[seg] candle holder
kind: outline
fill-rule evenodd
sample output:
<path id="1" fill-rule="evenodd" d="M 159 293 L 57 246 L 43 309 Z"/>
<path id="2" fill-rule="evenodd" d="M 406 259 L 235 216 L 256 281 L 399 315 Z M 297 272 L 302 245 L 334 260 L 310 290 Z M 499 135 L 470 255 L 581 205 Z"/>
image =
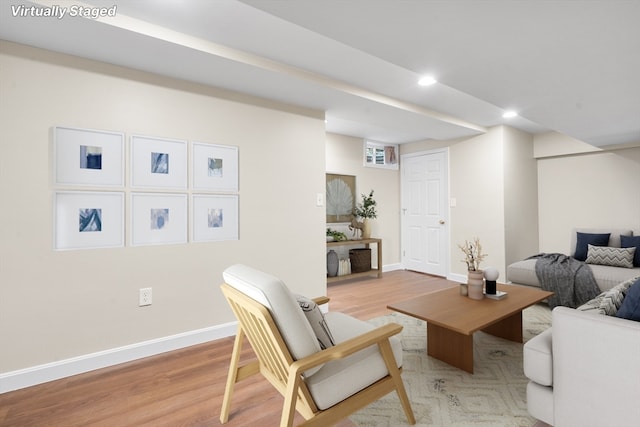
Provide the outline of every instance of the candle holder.
<path id="1" fill-rule="evenodd" d="M 499 276 L 498 269 L 491 267 L 484 269 L 485 287 L 485 293 L 488 295 L 495 295 L 497 291 L 497 280 Z"/>

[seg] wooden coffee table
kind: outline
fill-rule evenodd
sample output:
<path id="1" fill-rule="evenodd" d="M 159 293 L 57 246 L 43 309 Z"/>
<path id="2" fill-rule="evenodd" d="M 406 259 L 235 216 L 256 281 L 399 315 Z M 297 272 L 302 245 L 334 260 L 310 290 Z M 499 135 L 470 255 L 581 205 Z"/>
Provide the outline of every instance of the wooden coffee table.
<path id="1" fill-rule="evenodd" d="M 408 300 L 388 305 L 389 309 L 423 320 L 427 322 L 427 351 L 428 355 L 473 374 L 473 333 L 479 330 L 510 341 L 523 342 L 522 319 L 522 310 L 553 295 L 553 293 L 526 286 L 498 284 L 498 290 L 508 292 L 507 296 L 500 300 L 485 298 L 481 300 L 474 300 L 460 294 L 458 286 L 437 291 Z"/>

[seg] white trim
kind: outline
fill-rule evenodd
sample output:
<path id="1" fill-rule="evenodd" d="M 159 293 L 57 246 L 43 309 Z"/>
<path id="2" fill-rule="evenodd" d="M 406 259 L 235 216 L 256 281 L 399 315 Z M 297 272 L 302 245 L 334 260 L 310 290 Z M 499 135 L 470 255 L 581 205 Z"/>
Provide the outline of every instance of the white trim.
<path id="1" fill-rule="evenodd" d="M 461 283 L 467 283 L 467 276 L 466 276 L 462 274 L 453 273 L 449 273 L 447 276 L 447 279 L 453 281 Z"/>
<path id="2" fill-rule="evenodd" d="M 237 321 L 146 341 L 54 362 L 0 374 L 0 393 L 3 393 L 99 369 L 195 345 L 235 335 L 237 328 Z"/>
<path id="3" fill-rule="evenodd" d="M 383 267 L 382 271 L 385 272 L 393 271 L 397 270 L 401 270 L 403 269 L 401 264 L 399 263 L 395 263 L 393 264 L 383 265 Z"/>

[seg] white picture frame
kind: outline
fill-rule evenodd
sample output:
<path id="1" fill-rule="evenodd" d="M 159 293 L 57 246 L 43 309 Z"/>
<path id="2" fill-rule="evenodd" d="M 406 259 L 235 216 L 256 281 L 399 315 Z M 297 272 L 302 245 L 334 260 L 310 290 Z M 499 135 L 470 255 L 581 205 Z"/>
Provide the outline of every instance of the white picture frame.
<path id="1" fill-rule="evenodd" d="M 192 172 L 192 189 L 200 191 L 205 190 L 210 191 L 233 192 L 238 192 L 238 178 L 239 174 L 238 165 L 238 147 L 192 142 L 191 152 L 192 156 L 191 170 Z"/>
<path id="2" fill-rule="evenodd" d="M 120 187 L 124 186 L 125 169 L 124 164 L 124 133 L 98 130 L 73 128 L 58 126 L 53 128 L 53 179 L 56 186 L 67 186 L 65 185 Z"/>
<path id="3" fill-rule="evenodd" d="M 192 196 L 192 236 L 191 240 L 194 242 L 203 242 L 233 240 L 239 240 L 239 222 L 238 213 L 239 195 L 215 195 L 197 194 Z"/>
<path id="4" fill-rule="evenodd" d="M 187 243 L 188 226 L 187 211 L 188 200 L 186 194 L 154 193 L 131 193 L 131 246 L 178 244 Z"/>
<path id="5" fill-rule="evenodd" d="M 187 142 L 182 140 L 165 139 L 136 135 L 132 135 L 131 140 L 131 186 L 138 188 L 152 188 L 187 189 Z"/>
<path id="6" fill-rule="evenodd" d="M 399 144 L 391 144 L 381 143 L 365 140 L 363 142 L 363 165 L 367 167 L 397 170 L 399 169 Z"/>
<path id="7" fill-rule="evenodd" d="M 59 191 L 54 194 L 54 250 L 64 250 L 123 247 L 125 243 L 125 235 L 124 192 L 83 192 Z"/>

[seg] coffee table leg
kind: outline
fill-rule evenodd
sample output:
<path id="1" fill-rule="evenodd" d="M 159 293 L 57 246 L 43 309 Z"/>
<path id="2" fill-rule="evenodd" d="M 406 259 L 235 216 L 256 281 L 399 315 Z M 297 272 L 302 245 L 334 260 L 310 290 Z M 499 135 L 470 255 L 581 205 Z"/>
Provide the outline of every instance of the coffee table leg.
<path id="1" fill-rule="evenodd" d="M 427 322 L 427 354 L 442 361 L 473 374 L 473 335 L 465 335 Z"/>
<path id="2" fill-rule="evenodd" d="M 522 312 L 518 312 L 513 315 L 493 324 L 482 330 L 482 331 L 501 338 L 522 343 L 523 341 Z"/>

